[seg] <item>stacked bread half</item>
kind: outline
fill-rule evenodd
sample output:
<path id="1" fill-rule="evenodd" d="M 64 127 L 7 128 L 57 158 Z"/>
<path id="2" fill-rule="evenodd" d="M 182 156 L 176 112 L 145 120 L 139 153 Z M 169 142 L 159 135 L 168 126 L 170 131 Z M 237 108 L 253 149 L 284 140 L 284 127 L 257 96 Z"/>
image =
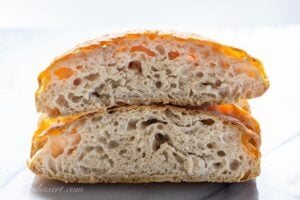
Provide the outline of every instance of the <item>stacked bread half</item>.
<path id="1" fill-rule="evenodd" d="M 101 182 L 129 182 L 134 183 L 157 182 L 200 182 L 204 181 L 215 182 L 236 182 L 249 180 L 260 174 L 260 130 L 258 122 L 252 117 L 246 100 L 262 95 L 270 85 L 261 62 L 241 50 L 204 39 L 197 35 L 155 31 L 137 31 L 105 36 L 80 45 L 54 60 L 39 76 L 39 88 L 36 92 L 36 106 L 41 115 L 38 128 L 34 134 L 32 141 L 31 153 L 28 165 L 33 172 L 41 176 L 66 182 L 94 183 Z"/>

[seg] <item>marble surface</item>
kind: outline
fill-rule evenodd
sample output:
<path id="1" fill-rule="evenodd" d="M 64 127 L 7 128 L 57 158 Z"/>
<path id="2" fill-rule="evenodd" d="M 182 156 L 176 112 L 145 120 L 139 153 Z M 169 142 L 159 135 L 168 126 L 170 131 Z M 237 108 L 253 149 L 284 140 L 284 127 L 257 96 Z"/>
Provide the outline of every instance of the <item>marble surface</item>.
<path id="1" fill-rule="evenodd" d="M 261 59 L 264 63 L 271 82 L 271 86 L 268 92 L 262 97 L 250 101 L 254 116 L 260 121 L 262 130 L 262 174 L 255 180 L 243 183 L 225 184 L 201 183 L 185 183 L 177 184 L 165 183 L 143 184 L 97 184 L 93 185 L 75 184 L 66 184 L 37 177 L 26 168 L 26 161 L 29 155 L 30 142 L 32 134 L 36 126 L 38 116 L 34 107 L 34 98 L 33 94 L 37 86 L 36 76 L 51 60 L 56 55 L 63 52 L 81 41 L 95 37 L 110 30 L 97 29 L 89 30 L 18 30 L 4 29 L 0 30 L 0 120 L 1 124 L 0 145 L 0 199 L 133 199 L 242 199 L 246 200 L 265 199 L 300 199 L 300 120 L 299 116 L 300 110 L 300 61 L 299 57 L 300 47 L 300 26 L 283 26 L 279 27 L 266 27 L 246 29 L 207 29 L 201 30 L 195 29 L 185 30 L 200 33 L 218 41 L 246 49 L 250 53 Z"/>

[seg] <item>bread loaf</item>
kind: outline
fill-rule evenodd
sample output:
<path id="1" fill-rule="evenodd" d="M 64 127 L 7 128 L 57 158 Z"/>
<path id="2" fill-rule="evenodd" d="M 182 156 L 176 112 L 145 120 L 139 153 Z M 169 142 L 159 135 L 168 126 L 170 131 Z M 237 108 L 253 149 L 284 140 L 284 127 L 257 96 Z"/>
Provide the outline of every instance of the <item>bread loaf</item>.
<path id="1" fill-rule="evenodd" d="M 258 123 L 251 115 L 247 100 L 261 95 L 269 88 L 269 82 L 261 62 L 244 51 L 208 40 L 194 34 L 154 31 L 137 31 L 111 35 L 107 35 L 80 45 L 58 57 L 38 76 L 39 86 L 35 96 L 37 110 L 41 115 L 38 128 L 33 137 L 28 167 L 36 174 L 47 178 L 76 183 L 109 183 L 124 182 L 129 183 L 168 182 L 238 182 L 253 179 L 260 174 L 260 128 Z"/>

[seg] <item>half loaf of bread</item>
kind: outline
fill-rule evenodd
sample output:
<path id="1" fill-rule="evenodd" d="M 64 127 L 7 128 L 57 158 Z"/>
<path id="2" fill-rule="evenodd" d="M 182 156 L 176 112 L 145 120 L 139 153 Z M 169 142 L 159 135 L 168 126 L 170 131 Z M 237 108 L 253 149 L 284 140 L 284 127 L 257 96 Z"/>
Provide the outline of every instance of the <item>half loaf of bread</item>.
<path id="1" fill-rule="evenodd" d="M 54 60 L 47 69 L 39 75 L 39 88 L 36 93 L 36 103 L 38 112 L 47 113 L 52 117 L 72 115 L 123 105 L 171 104 L 182 106 L 198 106 L 210 104 L 234 103 L 241 99 L 249 99 L 262 95 L 268 87 L 269 83 L 261 62 L 252 57 L 242 50 L 220 44 L 203 38 L 194 34 L 184 34 L 154 31 L 140 31 L 107 36 L 82 44 Z"/>
<path id="2" fill-rule="evenodd" d="M 34 135 L 32 143 L 31 156 L 28 165 L 33 172 L 47 178 L 60 180 L 66 182 L 94 183 L 103 182 L 128 182 L 137 183 L 170 181 L 175 182 L 185 181 L 190 182 L 200 182 L 204 181 L 215 182 L 234 182 L 245 181 L 255 177 L 260 173 L 260 144 L 259 125 L 248 112 L 235 105 L 228 104 L 217 106 L 211 106 L 204 109 L 186 108 L 171 106 L 128 106 L 115 108 L 104 111 L 69 117 L 47 118 L 41 119 L 39 128 Z"/>

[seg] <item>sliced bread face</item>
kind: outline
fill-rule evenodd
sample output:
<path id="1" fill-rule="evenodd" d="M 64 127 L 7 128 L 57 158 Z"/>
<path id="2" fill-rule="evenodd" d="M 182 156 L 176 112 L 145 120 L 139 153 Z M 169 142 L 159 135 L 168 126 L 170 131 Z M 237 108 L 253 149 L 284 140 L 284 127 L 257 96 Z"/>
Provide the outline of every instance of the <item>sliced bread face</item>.
<path id="1" fill-rule="evenodd" d="M 261 62 L 241 50 L 223 45 L 189 34 L 182 35 L 171 33 L 145 31 L 141 32 L 128 33 L 112 36 L 107 36 L 81 45 L 59 57 L 45 70 L 39 76 L 39 88 L 36 93 L 36 104 L 39 112 L 48 113 L 50 117 L 65 116 L 123 105 L 172 104 L 182 106 L 200 106 L 209 103 L 229 103 L 236 102 L 240 99 L 250 99 L 261 95 L 268 89 L 269 84 Z"/>
<path id="2" fill-rule="evenodd" d="M 169 106 L 129 106 L 111 109 L 106 112 L 98 112 L 82 116 L 70 117 L 66 119 L 58 118 L 56 120 L 46 119 L 40 121 L 41 126 L 33 137 L 31 157 L 28 163 L 29 168 L 36 174 L 52 179 L 56 179 L 66 182 L 95 183 L 102 182 L 130 182 L 134 183 L 157 182 L 178 182 L 182 181 L 191 182 L 207 181 L 212 182 L 232 182 L 245 181 L 256 177 L 260 172 L 260 138 L 259 134 L 236 119 L 214 111 L 207 111 Z"/>

